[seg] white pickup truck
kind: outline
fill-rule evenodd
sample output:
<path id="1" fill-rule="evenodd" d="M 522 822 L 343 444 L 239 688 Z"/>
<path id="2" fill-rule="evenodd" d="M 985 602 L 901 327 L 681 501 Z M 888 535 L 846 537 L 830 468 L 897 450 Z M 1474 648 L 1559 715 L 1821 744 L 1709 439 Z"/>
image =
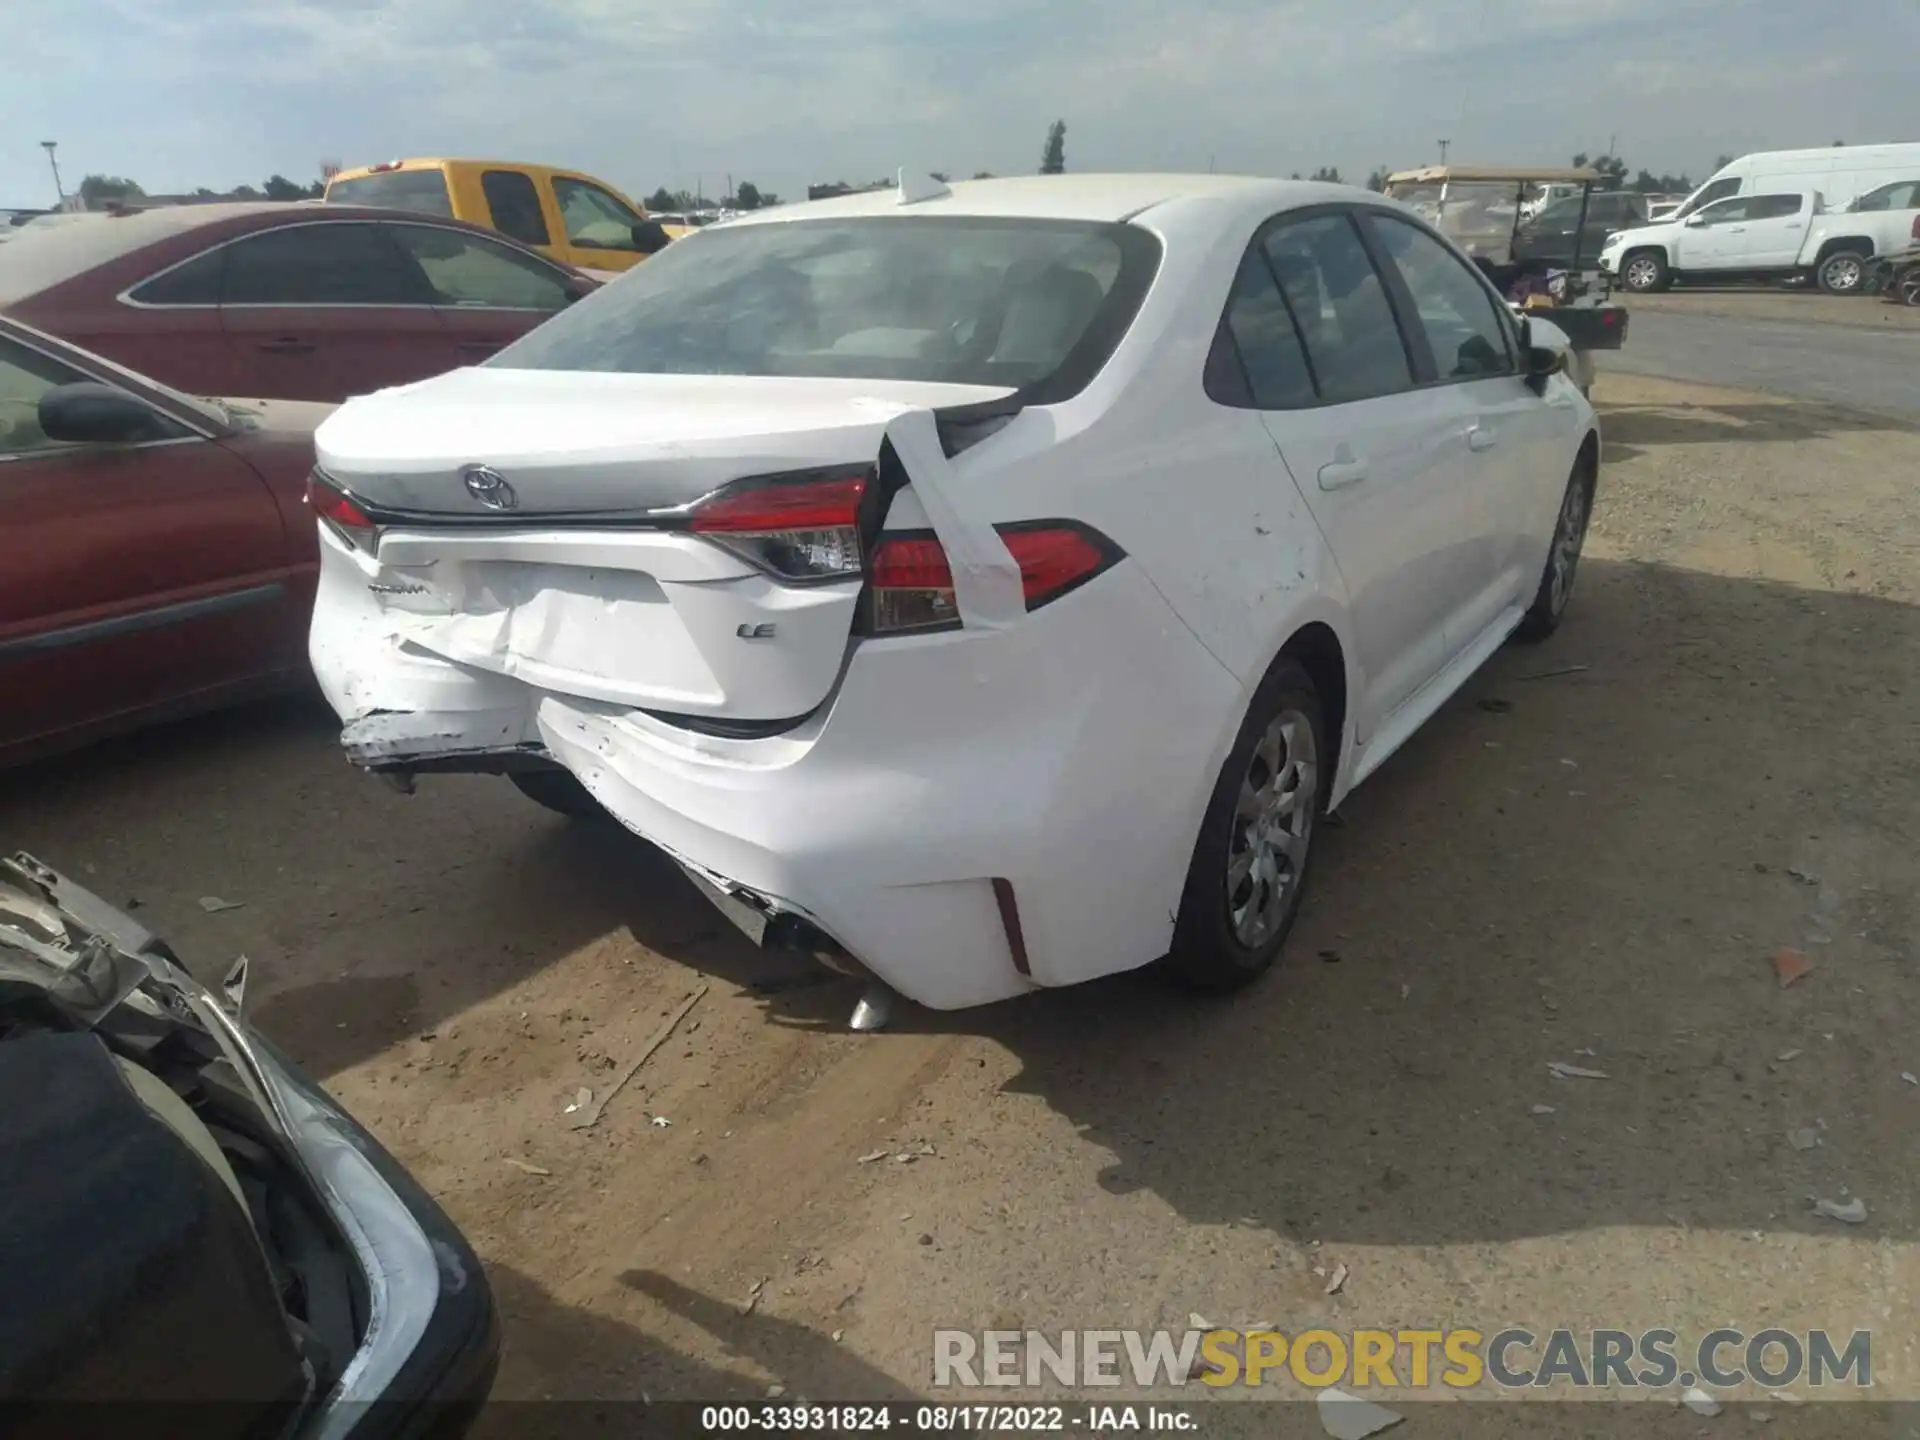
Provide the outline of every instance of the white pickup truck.
<path id="1" fill-rule="evenodd" d="M 1676 280 L 1800 279 L 1813 281 L 1832 294 L 1858 291 L 1870 258 L 1920 245 L 1920 179 L 1893 182 L 1858 197 L 1844 210 L 1826 211 L 1817 192 L 1760 193 L 1717 200 L 1682 219 L 1636 227 L 1607 236 L 1600 254 L 1599 267 L 1632 292 L 1662 291 Z"/>

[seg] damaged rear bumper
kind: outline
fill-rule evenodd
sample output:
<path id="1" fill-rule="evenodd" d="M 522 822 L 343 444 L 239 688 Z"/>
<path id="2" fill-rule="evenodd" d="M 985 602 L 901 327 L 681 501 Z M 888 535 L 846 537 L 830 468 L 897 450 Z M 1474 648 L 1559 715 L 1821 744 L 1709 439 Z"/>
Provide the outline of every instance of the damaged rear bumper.
<path id="1" fill-rule="evenodd" d="M 310 652 L 322 688 L 347 725 L 342 738 L 357 764 L 391 773 L 563 766 L 623 825 L 668 852 L 749 935 L 845 960 L 930 1008 L 959 1008 L 1139 966 L 1165 953 L 1207 791 L 1230 738 L 1220 720 L 1241 710 L 1240 683 L 1192 637 L 1139 568 L 1125 564 L 1011 627 L 859 642 L 829 702 L 788 732 L 749 740 L 699 733 L 634 709 L 563 695 L 423 649 L 421 637 L 396 634 L 351 564 L 331 564 L 326 541 Z"/>

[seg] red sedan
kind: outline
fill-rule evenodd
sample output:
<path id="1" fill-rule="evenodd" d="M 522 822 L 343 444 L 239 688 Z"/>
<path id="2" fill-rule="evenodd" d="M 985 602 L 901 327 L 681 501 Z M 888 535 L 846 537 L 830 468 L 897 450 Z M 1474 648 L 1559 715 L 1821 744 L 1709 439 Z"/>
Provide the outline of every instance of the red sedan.
<path id="1" fill-rule="evenodd" d="M 239 394 L 332 402 L 477 363 L 593 288 L 596 281 L 490 232 L 462 222 L 368 207 L 258 203 L 185 206 L 69 217 L 64 223 L 26 226 L 0 250 L 0 311 L 192 394 Z"/>
<path id="2" fill-rule="evenodd" d="M 317 569 L 316 523 L 302 501 L 313 454 L 312 429 L 333 407 L 301 402 L 198 400 L 179 394 L 27 327 L 0 318 L 0 529 L 7 557 L 0 565 L 0 765 L 21 761 L 154 719 L 299 684 L 309 673 L 306 638 Z"/>

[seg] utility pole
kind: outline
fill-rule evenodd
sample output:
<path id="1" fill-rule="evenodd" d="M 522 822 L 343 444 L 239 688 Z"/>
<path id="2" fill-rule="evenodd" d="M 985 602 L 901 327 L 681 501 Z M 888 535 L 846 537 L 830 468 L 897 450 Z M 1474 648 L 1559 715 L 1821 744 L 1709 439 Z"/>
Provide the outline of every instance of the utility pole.
<path id="1" fill-rule="evenodd" d="M 1437 141 L 1440 153 L 1440 163 L 1443 167 L 1447 162 L 1447 155 L 1451 142 L 1450 138 L 1442 138 Z"/>
<path id="2" fill-rule="evenodd" d="M 60 208 L 64 208 L 66 199 L 59 172 L 55 153 L 58 141 L 47 140 L 40 143 L 47 152 L 56 187 L 56 193 Z"/>
<path id="3" fill-rule="evenodd" d="M 733 202 L 734 190 L 732 178 L 730 172 L 726 176 L 726 193 L 723 204 L 730 207 Z"/>

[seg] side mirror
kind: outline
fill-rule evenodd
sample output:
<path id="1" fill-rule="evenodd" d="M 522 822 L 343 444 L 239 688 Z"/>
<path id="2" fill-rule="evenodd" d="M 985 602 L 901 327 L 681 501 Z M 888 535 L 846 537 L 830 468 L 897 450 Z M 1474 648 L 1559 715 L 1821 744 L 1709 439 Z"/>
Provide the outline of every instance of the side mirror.
<path id="1" fill-rule="evenodd" d="M 580 274 L 566 276 L 563 286 L 569 304 L 584 298 L 599 288 L 599 282 L 589 276 Z"/>
<path id="2" fill-rule="evenodd" d="M 672 241 L 659 222 L 650 219 L 634 224 L 631 231 L 634 247 L 643 255 L 650 256 L 664 250 Z"/>
<path id="3" fill-rule="evenodd" d="M 37 420 L 42 433 L 52 440 L 71 443 L 106 444 L 127 444 L 174 438 L 179 429 L 142 401 L 114 387 L 99 382 L 73 382 L 48 390 L 37 403 Z"/>

